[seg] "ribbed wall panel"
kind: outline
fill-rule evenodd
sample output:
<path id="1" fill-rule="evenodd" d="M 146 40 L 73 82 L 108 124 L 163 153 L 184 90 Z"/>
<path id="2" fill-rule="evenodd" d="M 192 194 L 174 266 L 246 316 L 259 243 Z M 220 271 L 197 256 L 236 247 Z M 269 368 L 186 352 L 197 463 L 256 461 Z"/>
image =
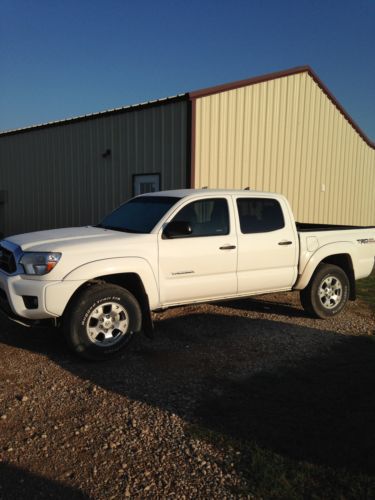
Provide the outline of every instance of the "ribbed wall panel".
<path id="1" fill-rule="evenodd" d="M 361 137 L 306 71 L 305 72 L 197 98 L 196 105 L 195 187 L 207 186 L 211 188 L 244 188 L 248 186 L 252 189 L 280 192 L 288 197 L 298 220 L 306 222 L 314 222 L 361 225 L 375 225 L 375 152 Z"/>
<path id="2" fill-rule="evenodd" d="M 7 201 L 0 205 L 0 232 L 7 234 L 66 226 L 91 224 L 100 221 L 103 216 L 132 195 L 132 174 L 161 173 L 161 189 L 181 188 L 186 186 L 188 121 L 187 101 L 176 101 L 142 109 L 29 131 L 17 134 L 0 137 L 0 191 L 7 191 Z M 112 154 L 106 158 L 101 157 L 108 148 Z"/>

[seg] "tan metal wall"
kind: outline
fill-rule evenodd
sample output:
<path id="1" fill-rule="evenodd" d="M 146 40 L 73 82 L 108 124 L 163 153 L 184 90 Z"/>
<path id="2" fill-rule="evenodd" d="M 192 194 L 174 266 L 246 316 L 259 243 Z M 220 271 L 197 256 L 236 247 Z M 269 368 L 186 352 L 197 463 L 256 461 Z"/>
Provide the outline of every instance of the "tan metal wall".
<path id="1" fill-rule="evenodd" d="M 253 189 L 283 193 L 287 196 L 299 221 L 363 225 L 375 225 L 375 150 L 367 144 L 307 72 L 305 72 L 195 99 L 195 187 L 226 188 L 243 188 L 248 186 Z"/>
<path id="2" fill-rule="evenodd" d="M 0 229 L 5 235 L 41 229 L 96 223 L 107 213 L 132 195 L 132 174 L 161 173 L 161 189 L 186 187 L 187 151 L 188 103 L 184 100 L 142 109 L 34 130 L 0 137 Z M 101 156 L 108 148 L 112 154 L 105 158 Z M 5 202 L 1 203 L 2 194 Z"/>

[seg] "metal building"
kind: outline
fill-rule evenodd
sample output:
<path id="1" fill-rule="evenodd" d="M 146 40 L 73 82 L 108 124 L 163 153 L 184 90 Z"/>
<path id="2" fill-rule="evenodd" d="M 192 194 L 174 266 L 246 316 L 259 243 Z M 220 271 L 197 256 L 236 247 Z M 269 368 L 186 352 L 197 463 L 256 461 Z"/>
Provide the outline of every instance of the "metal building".
<path id="1" fill-rule="evenodd" d="M 359 225 L 375 225 L 375 146 L 354 122 L 316 75 L 309 67 L 303 67 L 191 93 L 190 98 L 193 104 L 194 144 L 194 185 L 205 185 L 230 188 L 240 188 L 246 186 L 255 189 L 282 193 L 287 196 L 298 220 L 305 222 L 314 222 Z"/>
<path id="2" fill-rule="evenodd" d="M 215 87 L 157 101 L 22 129 L 0 133 L 0 232 L 8 234 L 47 228 L 95 223 L 106 213 L 134 194 L 161 189 L 188 187 L 249 188 L 280 192 L 288 196 L 298 221 L 361 225 L 375 225 L 375 147 L 309 67 L 301 67 L 285 71 Z"/>
<path id="3" fill-rule="evenodd" d="M 57 227 L 85 225 L 98 222 L 107 213 L 133 195 L 133 184 L 135 189 L 135 194 L 152 189 L 186 187 L 189 158 L 187 149 L 188 101 L 182 96 L 48 124 L 0 134 L 0 230 L 7 234 Z"/>

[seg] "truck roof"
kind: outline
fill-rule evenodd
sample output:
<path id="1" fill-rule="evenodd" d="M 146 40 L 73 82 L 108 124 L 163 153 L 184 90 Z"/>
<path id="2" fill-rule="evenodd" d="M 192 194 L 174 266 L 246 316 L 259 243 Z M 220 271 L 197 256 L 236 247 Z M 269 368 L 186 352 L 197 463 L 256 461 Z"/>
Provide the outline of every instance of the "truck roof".
<path id="1" fill-rule="evenodd" d="M 149 193 L 144 193 L 146 194 L 140 196 L 167 196 L 181 198 L 194 195 L 216 195 L 214 194 L 223 195 L 242 195 L 240 196 L 252 195 L 269 196 L 269 195 L 282 197 L 282 195 L 275 193 L 244 189 L 243 190 L 237 189 L 212 189 L 202 188 L 200 189 L 187 189 L 167 190 Z"/>

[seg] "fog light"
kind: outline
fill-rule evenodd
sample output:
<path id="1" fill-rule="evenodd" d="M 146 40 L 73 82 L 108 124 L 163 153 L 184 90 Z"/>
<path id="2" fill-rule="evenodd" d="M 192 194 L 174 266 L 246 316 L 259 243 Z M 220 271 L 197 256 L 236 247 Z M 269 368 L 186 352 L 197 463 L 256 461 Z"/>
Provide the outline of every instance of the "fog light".
<path id="1" fill-rule="evenodd" d="M 38 297 L 34 296 L 22 296 L 26 308 L 29 309 L 37 309 L 38 307 Z"/>

